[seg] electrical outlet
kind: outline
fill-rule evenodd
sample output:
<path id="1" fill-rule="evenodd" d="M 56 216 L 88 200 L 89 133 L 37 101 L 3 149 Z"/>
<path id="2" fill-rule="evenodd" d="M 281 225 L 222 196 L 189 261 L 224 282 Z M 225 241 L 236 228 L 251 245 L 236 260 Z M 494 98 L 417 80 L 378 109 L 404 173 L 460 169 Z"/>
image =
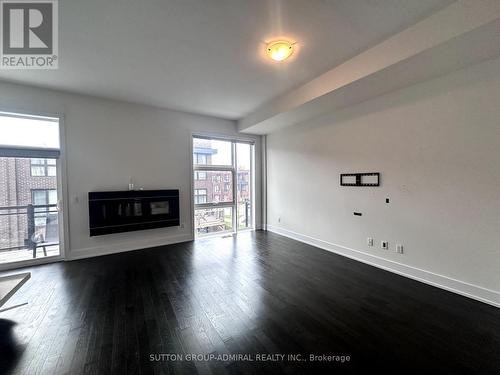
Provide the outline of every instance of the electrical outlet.
<path id="1" fill-rule="evenodd" d="M 397 244 L 396 247 L 396 252 L 400 254 L 403 254 L 404 250 L 404 248 L 402 244 Z"/>
<path id="2" fill-rule="evenodd" d="M 385 250 L 388 250 L 389 248 L 389 242 L 387 241 L 381 241 L 381 248 Z"/>
<path id="3" fill-rule="evenodd" d="M 367 239 L 367 244 L 368 246 L 372 246 L 374 245 L 374 241 L 373 238 L 369 237 Z"/>
<path id="4" fill-rule="evenodd" d="M 281 217 L 278 217 L 277 219 L 278 223 L 281 223 Z"/>

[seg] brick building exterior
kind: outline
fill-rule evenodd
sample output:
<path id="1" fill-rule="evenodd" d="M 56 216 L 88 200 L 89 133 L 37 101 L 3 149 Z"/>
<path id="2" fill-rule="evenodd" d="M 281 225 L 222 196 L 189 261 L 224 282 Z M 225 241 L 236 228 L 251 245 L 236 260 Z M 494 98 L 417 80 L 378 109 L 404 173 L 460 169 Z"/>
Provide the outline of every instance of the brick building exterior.
<path id="1" fill-rule="evenodd" d="M 194 174 L 194 204 L 225 203 L 233 202 L 233 183 L 231 171 L 201 170 L 197 170 Z M 247 227 L 251 221 L 250 214 L 251 216 L 251 177 L 249 166 L 243 169 L 240 164 L 236 173 L 236 195 L 237 208 L 233 215 L 236 215 L 238 227 Z M 231 229 L 230 218 L 226 217 L 227 214 L 224 208 L 215 208 L 215 207 L 195 211 L 195 224 L 199 233 L 208 233 Z M 226 157 L 219 157 L 217 162 L 213 162 L 213 156 L 220 151 L 213 147 L 211 140 L 197 139 L 193 149 L 193 157 L 195 165 L 202 165 L 211 166 L 223 160 L 225 166 L 231 162 Z"/>
<path id="2" fill-rule="evenodd" d="M 231 173 L 226 171 L 215 172 L 211 171 L 202 172 L 197 170 L 194 177 L 195 182 L 194 186 L 195 190 L 195 203 L 231 202 L 233 197 Z M 197 144 L 194 150 L 194 163 L 200 165 L 212 165 L 212 156 L 218 152 L 212 147 L 210 140 L 197 139 Z M 237 175 L 237 202 L 243 202 L 250 199 L 250 170 L 243 170 L 240 168 Z"/>
<path id="3" fill-rule="evenodd" d="M 27 237 L 27 217 L 25 208 L 13 209 L 7 209 L 4 207 L 26 206 L 30 204 L 40 205 L 57 203 L 57 184 L 55 160 L 51 159 L 12 158 L 0 157 L 0 250 L 23 247 L 26 243 Z M 52 213 L 48 214 L 41 212 L 45 209 L 38 208 L 35 217 L 35 224 L 38 230 L 45 230 L 48 221 L 57 227 L 57 214 Z"/>

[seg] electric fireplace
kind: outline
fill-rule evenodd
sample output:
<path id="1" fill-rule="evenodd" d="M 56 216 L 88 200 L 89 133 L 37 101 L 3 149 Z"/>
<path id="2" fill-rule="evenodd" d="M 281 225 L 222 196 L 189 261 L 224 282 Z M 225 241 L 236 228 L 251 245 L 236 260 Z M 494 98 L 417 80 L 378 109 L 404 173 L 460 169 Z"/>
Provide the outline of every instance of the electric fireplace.
<path id="1" fill-rule="evenodd" d="M 140 190 L 136 191 L 122 191 L 88 192 L 89 204 L 89 216 L 90 236 L 95 236 L 107 234 L 141 230 L 175 226 L 180 226 L 179 207 L 179 190 Z"/>

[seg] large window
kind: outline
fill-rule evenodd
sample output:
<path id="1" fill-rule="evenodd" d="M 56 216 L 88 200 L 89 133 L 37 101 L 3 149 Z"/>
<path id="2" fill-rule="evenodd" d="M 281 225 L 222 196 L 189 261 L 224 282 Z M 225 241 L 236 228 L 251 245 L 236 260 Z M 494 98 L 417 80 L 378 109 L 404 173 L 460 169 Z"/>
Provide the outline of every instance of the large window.
<path id="1" fill-rule="evenodd" d="M 253 182 L 253 157 L 254 147 L 252 143 L 199 137 L 193 137 L 194 198 L 195 234 L 199 236 L 204 234 L 230 232 L 253 227 L 253 191 L 251 187 Z"/>
<path id="2" fill-rule="evenodd" d="M 0 174 L 1 178 L 0 199 L 0 264 L 34 261 L 39 258 L 54 257 L 60 256 L 59 235 L 59 221 L 58 198 L 59 180 L 57 175 L 60 155 L 59 128 L 59 119 L 16 113 L 0 112 Z"/>
<path id="3" fill-rule="evenodd" d="M 56 159 L 48 159 L 32 158 L 31 161 L 31 176 L 47 176 L 52 177 L 56 176 Z"/>

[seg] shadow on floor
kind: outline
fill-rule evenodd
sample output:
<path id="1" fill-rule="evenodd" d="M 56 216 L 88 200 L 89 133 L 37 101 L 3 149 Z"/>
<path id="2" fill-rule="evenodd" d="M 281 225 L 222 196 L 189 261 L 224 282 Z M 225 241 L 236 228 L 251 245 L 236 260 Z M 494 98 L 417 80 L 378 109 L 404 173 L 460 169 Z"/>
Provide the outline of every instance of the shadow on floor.
<path id="1" fill-rule="evenodd" d="M 20 357 L 21 352 L 19 348 L 13 335 L 13 328 L 16 323 L 12 321 L 4 319 L 0 319 L 0 374 L 9 374 L 13 369 L 18 361 Z"/>

